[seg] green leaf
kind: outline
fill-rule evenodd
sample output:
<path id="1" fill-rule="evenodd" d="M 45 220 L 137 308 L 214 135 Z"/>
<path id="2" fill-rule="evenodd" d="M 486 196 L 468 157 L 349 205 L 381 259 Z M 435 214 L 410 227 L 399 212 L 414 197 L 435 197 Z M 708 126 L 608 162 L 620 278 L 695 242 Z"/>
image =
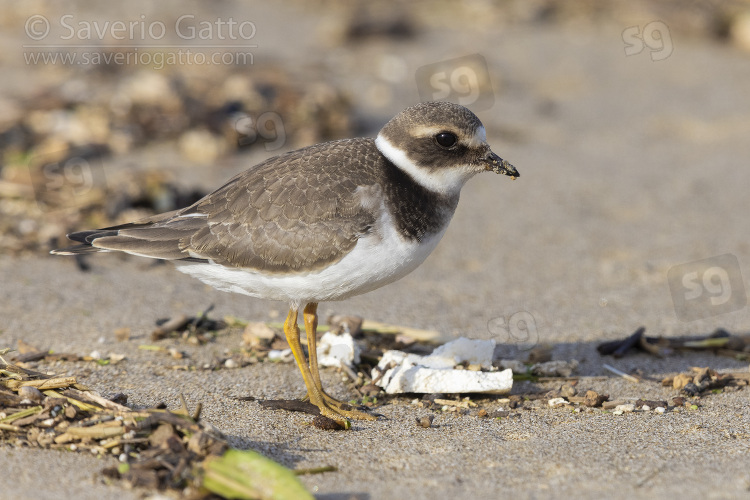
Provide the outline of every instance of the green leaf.
<path id="1" fill-rule="evenodd" d="M 298 479 L 294 472 L 252 450 L 243 451 L 230 449 L 222 457 L 207 460 L 204 466 L 204 475 L 203 486 L 211 492 L 228 499 L 297 500 L 313 500 L 313 496 L 309 493 Z"/>

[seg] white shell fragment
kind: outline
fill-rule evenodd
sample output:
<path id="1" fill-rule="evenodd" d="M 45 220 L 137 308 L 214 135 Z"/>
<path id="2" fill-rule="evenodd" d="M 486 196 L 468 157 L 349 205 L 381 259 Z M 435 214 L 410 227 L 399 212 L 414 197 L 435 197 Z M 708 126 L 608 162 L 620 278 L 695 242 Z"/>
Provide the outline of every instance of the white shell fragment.
<path id="1" fill-rule="evenodd" d="M 319 341 L 317 346 L 318 362 L 320 366 L 326 366 L 337 367 L 344 365 L 351 367 L 360 362 L 360 348 L 354 341 L 353 337 L 348 333 L 344 333 L 337 335 L 331 332 L 326 332 Z"/>
<path id="2" fill-rule="evenodd" d="M 294 359 L 291 348 L 280 350 L 272 350 L 268 352 L 268 357 L 269 361 L 280 362 L 292 362 Z"/>
<path id="3" fill-rule="evenodd" d="M 553 398 L 548 401 L 548 405 L 553 408 L 557 408 L 571 404 L 567 401 L 567 400 L 561 397 L 557 398 Z"/>
<path id="4" fill-rule="evenodd" d="M 429 356 L 423 357 L 422 365 L 431 368 L 451 368 L 460 363 L 476 364 L 487 370 L 491 369 L 495 344 L 494 340 L 488 340 L 470 339 L 462 337 L 437 347 Z"/>
<path id="5" fill-rule="evenodd" d="M 492 368 L 492 360 L 495 344 L 494 340 L 476 340 L 460 338 L 436 348 L 433 353 L 427 356 L 415 355 L 393 350 L 385 352 L 377 367 L 373 370 L 372 377 L 388 394 L 403 393 L 482 393 L 503 394 L 509 392 L 512 387 L 512 371 L 474 371 L 454 368 L 457 364 L 466 363 L 478 365 L 486 369 Z"/>

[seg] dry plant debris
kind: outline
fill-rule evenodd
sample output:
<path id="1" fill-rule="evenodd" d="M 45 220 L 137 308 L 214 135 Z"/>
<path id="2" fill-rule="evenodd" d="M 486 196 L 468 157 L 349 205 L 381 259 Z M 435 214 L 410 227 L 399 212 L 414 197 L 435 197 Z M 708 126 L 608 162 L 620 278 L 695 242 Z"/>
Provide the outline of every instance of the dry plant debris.
<path id="1" fill-rule="evenodd" d="M 214 305 L 212 304 L 197 316 L 193 317 L 181 315 L 175 317 L 156 320 L 157 328 L 151 332 L 151 340 L 155 341 L 171 337 L 177 337 L 188 338 L 191 343 L 200 344 L 204 344 L 210 340 L 213 333 L 219 330 L 225 329 L 228 325 L 225 321 L 212 319 L 208 315 L 214 309 Z"/>
<path id="2" fill-rule="evenodd" d="M 602 355 L 611 355 L 616 358 L 620 358 L 633 351 L 640 351 L 659 357 L 666 357 L 680 351 L 710 351 L 720 355 L 727 356 L 740 360 L 750 360 L 750 335 L 734 335 L 721 327 L 709 335 L 674 337 L 669 338 L 645 336 L 646 327 L 641 327 L 624 339 L 601 343 L 597 348 L 598 352 Z"/>
<path id="3" fill-rule="evenodd" d="M 65 233 L 79 227 L 107 227 L 156 213 L 182 208 L 196 201 L 203 193 L 178 187 L 179 182 L 161 169 L 145 173 L 128 168 L 107 169 L 103 167 L 118 157 L 129 159 L 138 149 L 148 157 L 163 154 L 162 150 L 173 150 L 191 161 L 206 164 L 215 163 L 220 157 L 252 148 L 276 151 L 352 135 L 352 107 L 344 93 L 325 81 L 307 81 L 300 86 L 287 71 L 261 64 L 249 72 L 239 66 L 217 66 L 216 71 L 196 73 L 189 65 L 166 71 L 154 70 L 129 71 L 128 66 L 107 66 L 107 70 L 94 69 L 60 82 L 38 88 L 22 99 L 1 101 L 6 112 L 0 122 L 0 252 L 14 254 L 43 253 L 65 241 Z M 110 55 L 130 49 L 109 48 Z"/>
<path id="4" fill-rule="evenodd" d="M 45 352 L 19 341 L 19 352 L 13 365 L 4 360 L 7 350 L 0 351 L 0 441 L 9 445 L 87 451 L 101 456 L 114 455 L 121 463 L 103 470 L 105 477 L 152 489 L 170 489 L 202 499 L 213 493 L 233 498 L 256 498 L 260 487 L 270 496 L 260 498 L 307 498 L 303 488 L 290 496 L 249 479 L 248 468 L 278 467 L 279 475 L 260 474 L 268 481 L 270 477 L 287 478 L 291 472 L 253 452 L 226 453 L 228 448 L 220 432 L 200 420 L 200 407 L 191 415 L 183 401 L 183 409 L 171 412 L 160 408 L 136 411 L 124 406 L 127 396 L 117 395 L 117 401 L 106 399 L 80 385 L 74 377 L 58 377 L 43 374 L 18 365 L 42 360 L 91 361 L 103 364 L 116 363 L 124 359 L 118 355 L 101 356 L 97 353 L 87 356 Z M 417 426 L 439 428 L 434 422 L 435 415 L 474 416 L 478 418 L 512 418 L 521 416 L 517 410 L 544 411 L 602 411 L 617 415 L 651 411 L 657 413 L 698 409 L 701 398 L 718 392 L 741 389 L 750 379 L 748 373 L 719 373 L 708 368 L 694 368 L 689 372 L 667 377 L 661 383 L 679 392 L 666 400 L 612 398 L 608 395 L 578 387 L 582 377 L 571 377 L 568 371 L 553 370 L 552 376 L 533 375 L 522 389 L 525 393 L 501 398 L 484 395 L 474 399 L 431 394 L 411 403 L 433 413 L 416 418 Z M 376 408 L 400 396 L 386 396 L 367 375 L 383 351 L 394 347 L 417 353 L 430 352 L 441 336 L 434 333 L 365 321 L 359 317 L 331 317 L 330 330 L 354 334 L 367 353 L 352 374 L 342 370 L 342 376 L 359 396 L 350 404 Z M 205 341 L 212 341 L 219 328 L 242 328 L 242 359 L 235 366 L 247 365 L 247 359 L 270 360 L 269 352 L 287 348 L 279 323 L 249 323 L 231 317 L 221 321 L 209 319 L 210 307 L 195 317 L 181 316 L 159 322 L 155 341 L 171 336 L 193 343 L 203 334 Z M 318 415 L 318 408 L 303 401 L 288 400 L 258 401 L 263 408 L 305 412 L 315 415 L 310 425 L 324 430 L 337 430 L 336 426 Z M 733 338 L 724 334 L 679 341 L 684 348 L 707 345 L 716 350 L 716 341 L 724 348 Z M 531 354 L 527 363 L 518 362 L 524 373 L 528 372 L 530 363 L 554 366 L 551 350 L 546 346 Z M 640 330 L 624 341 L 610 346 L 611 352 L 625 353 L 630 347 L 652 342 Z M 620 372 L 621 376 L 643 384 L 657 381 L 642 374 L 636 377 Z M 535 384 L 561 382 L 557 389 L 535 392 Z M 211 369 L 235 367 L 222 362 Z M 255 400 L 251 395 L 236 399 Z"/>
<path id="5" fill-rule="evenodd" d="M 719 373 L 707 367 L 701 368 L 697 367 L 693 367 L 690 372 L 678 374 L 673 377 L 667 377 L 662 380 L 662 385 L 669 387 L 670 386 L 688 396 L 695 396 L 714 391 L 720 391 L 728 386 L 735 387 L 747 386 L 750 377 L 750 373 Z"/>
<path id="6" fill-rule="evenodd" d="M 685 380 L 678 388 L 681 394 L 666 401 L 653 401 L 644 397 L 635 401 L 614 399 L 610 401 L 610 395 L 576 387 L 582 378 L 572 374 L 577 366 L 576 360 L 565 361 L 553 360 L 550 346 L 540 346 L 530 353 L 526 362 L 518 360 L 495 360 L 494 364 L 503 368 L 512 367 L 517 373 L 513 379 L 534 384 L 564 382 L 559 389 L 539 393 L 527 392 L 535 386 L 520 388 L 525 393 L 511 395 L 506 398 L 479 396 L 475 398 L 480 404 L 505 405 L 510 409 L 534 410 L 564 408 L 575 411 L 594 409 L 617 412 L 642 411 L 661 411 L 697 407 L 698 402 L 695 396 L 705 396 L 730 387 L 738 389 L 747 383 L 749 376 L 743 373 L 719 374 L 712 370 L 691 373 L 669 378 L 669 383 Z M 329 325 L 320 327 L 319 332 L 331 331 L 351 333 L 357 340 L 364 354 L 359 365 L 353 367 L 356 373 L 348 374 L 342 369 L 342 380 L 349 382 L 349 388 L 359 396 L 349 403 L 375 409 L 399 397 L 385 394 L 367 375 L 386 349 L 395 349 L 422 354 L 431 352 L 435 345 L 440 343 L 441 335 L 436 332 L 416 330 L 364 320 L 360 317 L 333 315 L 329 317 Z M 227 317 L 227 323 L 244 327 L 243 339 L 244 353 L 258 359 L 264 359 L 273 347 L 286 348 L 281 331 L 281 323 L 250 323 Z M 478 407 L 476 402 L 466 398 L 449 399 L 445 396 L 432 394 L 414 402 L 418 407 L 449 414 L 496 418 L 514 416 L 510 411 Z M 317 408 L 299 400 L 268 400 L 259 402 L 263 408 L 306 412 L 317 416 Z M 642 342 L 652 343 L 651 339 L 644 336 L 645 328 L 640 330 L 624 341 L 613 342 L 608 348 L 612 353 L 624 344 L 628 346 L 622 353 Z M 628 374 L 611 367 L 615 374 L 635 383 L 659 382 L 642 374 Z M 671 346 L 692 349 L 704 342 L 703 337 L 692 337 L 688 340 L 680 339 Z M 727 339 L 725 334 L 715 335 L 711 338 Z M 549 401 L 559 399 L 563 401 L 550 405 Z M 255 400 L 251 395 L 240 399 Z M 322 428 L 328 428 L 323 424 L 312 422 Z M 723 346 L 727 340 L 720 340 Z"/>
<path id="7" fill-rule="evenodd" d="M 107 467 L 101 472 L 106 479 L 124 481 L 132 487 L 142 487 L 154 490 L 173 490 L 195 500 L 218 496 L 224 498 L 301 499 L 312 498 L 291 471 L 253 451 L 231 450 L 218 430 L 200 420 L 200 404 L 192 415 L 188 413 L 185 402 L 179 411 L 172 412 L 162 409 L 134 410 L 103 397 L 78 383 L 75 377 L 56 377 L 9 364 L 0 355 L 0 442 L 19 447 L 34 447 L 93 453 L 98 456 L 114 455 L 120 461 L 119 465 Z"/>

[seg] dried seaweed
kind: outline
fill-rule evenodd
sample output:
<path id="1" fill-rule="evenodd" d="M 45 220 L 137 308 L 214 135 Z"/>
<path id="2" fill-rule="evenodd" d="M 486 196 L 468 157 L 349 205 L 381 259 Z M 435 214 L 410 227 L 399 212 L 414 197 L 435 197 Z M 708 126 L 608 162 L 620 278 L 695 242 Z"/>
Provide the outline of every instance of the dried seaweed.
<path id="1" fill-rule="evenodd" d="M 100 395 L 78 384 L 76 377 L 61 377 L 46 375 L 7 363 L 0 355 L 0 442 L 15 446 L 86 451 L 100 456 L 113 455 L 120 461 L 119 465 L 106 467 L 102 472 L 105 479 L 123 481 L 134 487 L 178 491 L 195 499 L 216 495 L 228 498 L 312 498 L 289 470 L 252 451 L 230 450 L 221 433 L 210 425 L 199 420 L 200 404 L 191 416 L 183 397 L 182 407 L 177 412 L 160 409 L 134 410 Z"/>

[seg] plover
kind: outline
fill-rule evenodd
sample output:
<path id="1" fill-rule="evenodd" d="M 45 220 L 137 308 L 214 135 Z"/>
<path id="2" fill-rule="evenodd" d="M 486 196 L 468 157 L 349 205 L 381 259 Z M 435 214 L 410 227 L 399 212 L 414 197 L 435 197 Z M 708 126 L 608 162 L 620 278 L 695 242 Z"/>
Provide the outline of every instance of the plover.
<path id="1" fill-rule="evenodd" d="M 220 290 L 287 302 L 290 306 L 283 329 L 307 388 L 309 400 L 320 409 L 320 413 L 349 428 L 349 418 L 371 419 L 375 417 L 330 397 L 322 388 L 316 354 L 317 303 L 343 299 L 376 289 L 403 277 L 421 264 L 441 239 L 457 206 L 460 190 L 467 180 L 481 171 L 491 171 L 517 178 L 517 169 L 491 151 L 483 124 L 469 109 L 447 102 L 426 102 L 407 108 L 387 123 L 375 138 L 360 138 L 327 142 L 279 155 L 248 169 L 189 207 L 113 227 L 71 233 L 69 238 L 81 244 L 51 252 L 56 254 L 69 255 L 116 251 L 175 262 L 180 270 Z M 303 355 L 297 318 L 302 307 L 309 360 Z"/>

